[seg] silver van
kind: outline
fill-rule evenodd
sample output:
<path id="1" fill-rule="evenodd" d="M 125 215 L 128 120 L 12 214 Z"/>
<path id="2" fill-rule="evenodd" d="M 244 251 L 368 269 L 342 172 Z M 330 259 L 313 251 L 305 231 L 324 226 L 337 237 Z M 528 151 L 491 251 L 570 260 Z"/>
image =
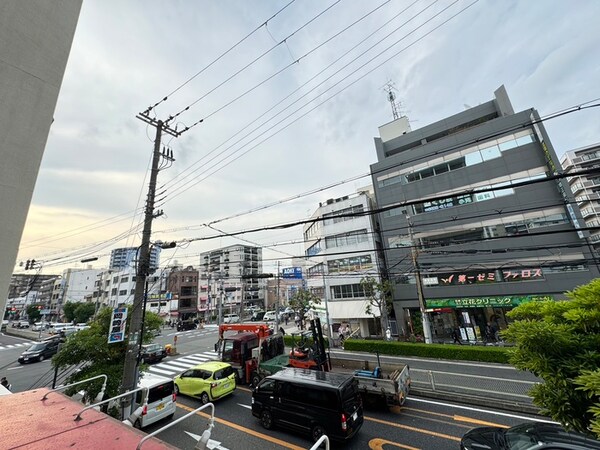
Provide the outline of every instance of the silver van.
<path id="1" fill-rule="evenodd" d="M 141 391 L 137 393 L 136 400 L 137 405 L 142 406 L 143 410 L 141 415 L 133 425 L 137 428 L 143 428 L 149 425 L 165 418 L 172 419 L 176 409 L 176 397 L 173 380 L 168 378 L 148 373 L 142 373 L 137 387 L 148 387 L 148 399 L 144 398 L 146 391 Z M 147 406 L 145 404 L 147 399 Z"/>

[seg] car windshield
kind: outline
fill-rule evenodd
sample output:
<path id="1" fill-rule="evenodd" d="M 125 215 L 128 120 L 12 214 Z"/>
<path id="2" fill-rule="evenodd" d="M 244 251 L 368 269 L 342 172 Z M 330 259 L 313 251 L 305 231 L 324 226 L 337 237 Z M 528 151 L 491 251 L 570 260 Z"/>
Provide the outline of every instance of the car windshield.
<path id="1" fill-rule="evenodd" d="M 156 344 L 152 344 L 150 345 L 144 346 L 144 349 L 147 351 L 153 351 L 159 349 L 160 349 L 160 345 Z"/>
<path id="2" fill-rule="evenodd" d="M 529 448 L 533 444 L 538 444 L 538 438 L 536 433 L 534 424 L 524 424 L 522 425 L 516 426 L 505 431 L 504 435 L 505 443 L 507 449 L 517 449 Z"/>
<path id="3" fill-rule="evenodd" d="M 45 344 L 39 343 L 31 346 L 28 350 L 29 351 L 39 351 L 44 349 L 45 348 Z"/>

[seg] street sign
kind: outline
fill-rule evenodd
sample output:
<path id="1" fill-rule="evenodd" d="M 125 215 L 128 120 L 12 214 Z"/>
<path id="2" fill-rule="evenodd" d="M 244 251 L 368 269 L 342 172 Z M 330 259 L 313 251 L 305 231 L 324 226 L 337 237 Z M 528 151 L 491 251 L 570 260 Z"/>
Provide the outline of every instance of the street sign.
<path id="1" fill-rule="evenodd" d="M 115 343 L 124 341 L 125 337 L 125 332 L 127 313 L 127 308 L 115 308 L 112 313 L 111 322 L 109 330 L 108 343 Z"/>

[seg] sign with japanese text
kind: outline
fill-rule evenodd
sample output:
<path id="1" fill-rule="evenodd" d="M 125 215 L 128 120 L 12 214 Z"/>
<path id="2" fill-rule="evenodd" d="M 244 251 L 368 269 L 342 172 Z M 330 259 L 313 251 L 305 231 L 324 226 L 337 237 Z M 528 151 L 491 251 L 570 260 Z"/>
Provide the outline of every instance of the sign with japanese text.
<path id="1" fill-rule="evenodd" d="M 514 307 L 522 303 L 534 301 L 542 301 L 553 300 L 553 296 L 535 295 L 528 295 L 524 296 L 505 296 L 483 297 L 450 298 L 440 299 L 426 299 L 426 309 L 448 308 L 452 308 L 456 309 L 465 308 L 494 307 Z"/>
<path id="2" fill-rule="evenodd" d="M 125 338 L 125 332 L 127 313 L 127 308 L 115 308 L 112 313 L 110 325 L 109 330 L 108 341 L 109 345 L 111 343 L 123 342 Z"/>
<path id="3" fill-rule="evenodd" d="M 501 282 L 509 282 L 533 280 L 539 280 L 543 279 L 542 268 L 514 268 L 512 269 L 503 269 L 482 271 L 462 272 L 438 275 L 437 277 L 429 277 L 427 285 L 433 285 L 431 278 L 437 278 L 438 284 L 443 285 L 478 284 Z"/>

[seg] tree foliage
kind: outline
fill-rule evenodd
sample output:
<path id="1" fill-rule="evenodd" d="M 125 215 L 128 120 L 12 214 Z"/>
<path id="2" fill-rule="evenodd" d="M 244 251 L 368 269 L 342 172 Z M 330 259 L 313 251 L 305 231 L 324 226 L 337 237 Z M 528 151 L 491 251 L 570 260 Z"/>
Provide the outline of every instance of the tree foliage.
<path id="1" fill-rule="evenodd" d="M 34 323 L 38 321 L 41 317 L 41 313 L 39 309 L 38 310 L 38 305 L 31 305 L 27 306 L 26 310 L 29 320 L 30 323 Z"/>
<path id="2" fill-rule="evenodd" d="M 592 431 L 600 437 L 600 278 L 566 293 L 569 301 L 549 301 L 524 303 L 507 314 L 514 320 L 502 335 L 506 340 L 515 344 L 511 357 L 511 363 L 520 369 L 529 371 L 542 379 L 543 383 L 535 386 L 530 392 L 534 402 L 543 412 L 567 427 L 582 432 Z"/>
<path id="3" fill-rule="evenodd" d="M 313 293 L 305 289 L 298 289 L 289 300 L 289 306 L 296 312 L 300 318 L 301 322 L 303 323 L 304 318 L 308 311 L 316 305 L 321 304 L 321 299 Z M 303 328 L 302 323 L 301 328 Z"/>
<path id="4" fill-rule="evenodd" d="M 95 304 L 86 302 L 68 302 L 63 305 L 63 313 L 65 317 L 67 322 L 84 323 L 88 321 L 95 313 Z"/>
<path id="5" fill-rule="evenodd" d="M 369 300 L 365 310 L 366 313 L 371 315 L 375 318 L 379 317 L 380 319 L 382 332 L 385 332 L 388 326 L 388 318 L 393 306 L 393 284 L 388 280 L 377 281 L 374 277 L 368 276 L 361 279 L 360 283 L 364 291 L 365 297 Z"/>
<path id="6" fill-rule="evenodd" d="M 109 344 L 107 339 L 112 311 L 109 307 L 100 310 L 96 318 L 90 324 L 90 328 L 80 331 L 69 336 L 61 346 L 60 351 L 52 358 L 52 365 L 59 370 L 74 365 L 82 365 L 79 371 L 68 378 L 67 383 L 71 383 L 105 373 L 109 377 L 105 393 L 107 397 L 117 395 L 122 378 L 125 355 L 127 348 L 127 341 Z M 145 317 L 143 342 L 147 343 L 152 341 L 155 331 L 160 329 L 162 320 L 157 314 L 147 311 Z M 98 380 L 82 387 L 86 390 L 86 399 L 94 398 L 101 389 L 102 380 Z M 127 331 L 130 325 L 131 307 L 128 307 Z"/>

